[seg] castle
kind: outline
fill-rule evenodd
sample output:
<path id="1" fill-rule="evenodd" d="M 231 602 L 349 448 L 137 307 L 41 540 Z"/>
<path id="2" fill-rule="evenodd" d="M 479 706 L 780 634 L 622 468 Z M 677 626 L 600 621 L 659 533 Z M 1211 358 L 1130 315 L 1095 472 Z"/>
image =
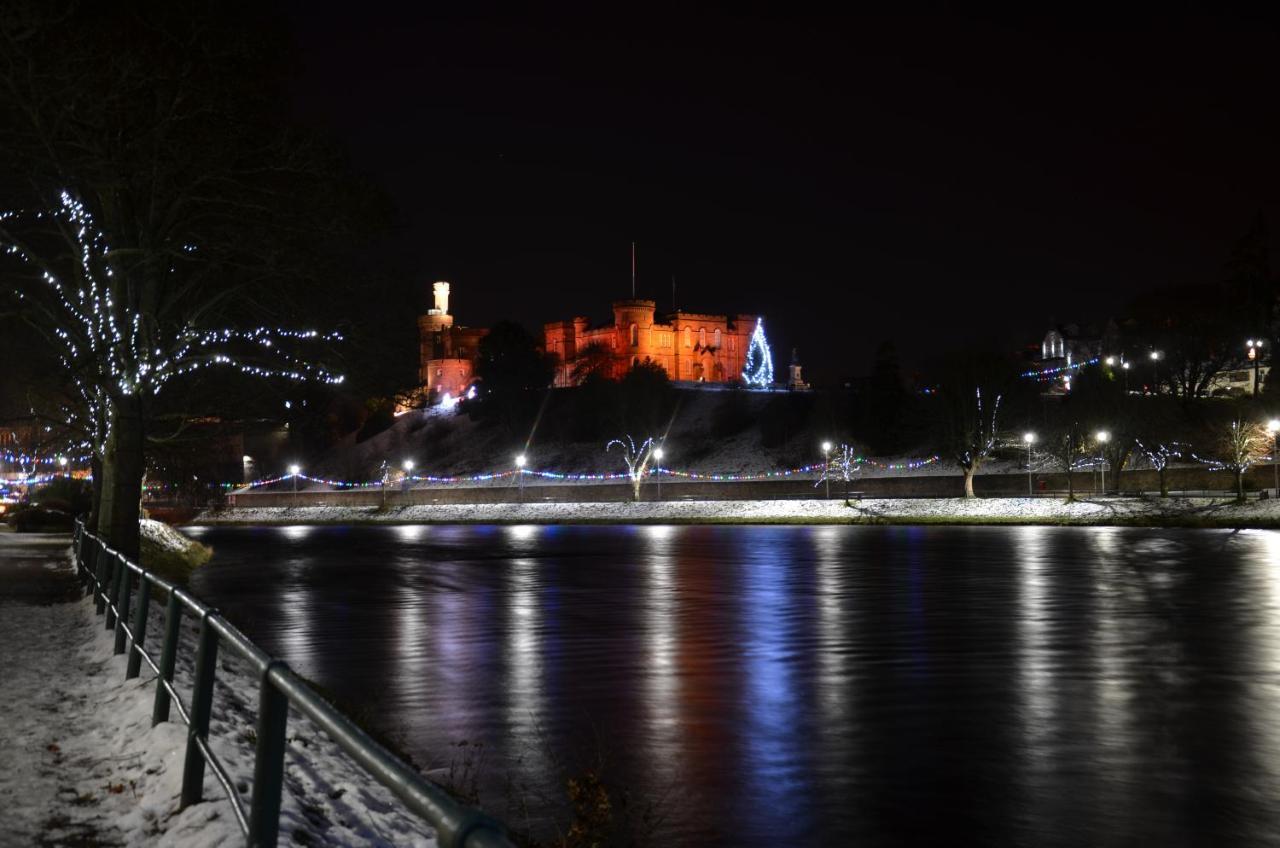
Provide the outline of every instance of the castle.
<path id="1" fill-rule="evenodd" d="M 427 403 L 436 403 L 448 397 L 455 399 L 461 396 L 469 389 L 474 377 L 474 363 L 479 351 L 479 342 L 488 332 L 487 328 L 467 328 L 454 325 L 454 319 L 448 310 L 450 287 L 448 282 L 439 281 L 433 284 L 434 307 L 418 318 L 420 346 L 420 379 L 426 391 Z"/>
<path id="2" fill-rule="evenodd" d="M 613 304 L 613 323 L 592 328 L 584 316 L 546 324 L 544 328 L 545 350 L 556 357 L 558 364 L 554 385 L 561 387 L 575 385 L 591 372 L 619 380 L 634 366 L 648 360 L 661 366 L 672 380 L 705 383 L 726 383 L 741 379 L 752 334 L 759 318 L 753 315 L 713 315 L 680 311 L 672 312 L 662 324 L 655 319 L 656 305 L 653 300 L 617 300 Z"/>
<path id="3" fill-rule="evenodd" d="M 613 323 L 592 327 L 585 316 L 544 325 L 544 350 L 556 359 L 554 387 L 574 386 L 591 374 L 619 380 L 634 366 L 649 361 L 661 366 L 673 381 L 707 384 L 725 384 L 742 380 L 749 363 L 752 338 L 763 321 L 759 315 L 713 315 L 676 310 L 658 322 L 654 300 L 632 299 L 613 302 Z M 456 326 L 448 310 L 450 283 L 441 281 L 433 284 L 434 307 L 418 318 L 420 345 L 420 375 L 427 404 L 460 398 L 469 391 L 474 379 L 474 364 L 487 329 Z M 791 364 L 789 386 L 793 389 L 805 389 L 798 362 Z M 772 362 L 766 349 L 767 372 L 761 371 L 755 385 L 762 387 L 772 384 Z"/>

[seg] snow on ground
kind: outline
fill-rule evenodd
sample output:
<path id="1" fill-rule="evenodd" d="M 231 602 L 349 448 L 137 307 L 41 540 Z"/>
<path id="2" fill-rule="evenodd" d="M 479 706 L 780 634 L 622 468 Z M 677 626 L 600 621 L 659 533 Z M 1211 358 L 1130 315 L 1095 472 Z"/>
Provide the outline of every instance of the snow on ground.
<path id="1" fill-rule="evenodd" d="M 521 503 L 424 505 L 385 509 L 337 506 L 240 508 L 206 512 L 197 517 L 197 523 L 291 524 L 320 523 L 563 523 L 586 522 L 629 523 L 951 523 L 1147 524 L 1235 526 L 1280 526 L 1280 500 L 1252 501 L 1242 505 L 1220 498 L 1089 498 L 1067 504 L 1062 498 L 866 499 L 845 506 L 842 500 L 794 500 L 678 501 L 627 503 Z"/>
<path id="2" fill-rule="evenodd" d="M 140 520 L 140 534 L 144 539 L 160 549 L 171 553 L 180 555 L 184 553 L 192 543 L 192 541 L 170 526 L 162 522 L 145 518 Z"/>
<path id="3" fill-rule="evenodd" d="M 0 601 L 0 711 L 6 718 L 5 734 L 0 739 L 0 808 L 7 814 L 0 824 L 0 844 L 214 846 L 244 844 L 222 788 L 206 768 L 203 803 L 177 811 L 187 730 L 173 711 L 173 721 L 150 726 L 155 687 L 151 673 L 125 682 L 125 656 L 112 656 L 113 641 L 89 599 L 45 606 Z M 290 713 L 280 843 L 361 846 L 435 846 L 431 829 L 406 811 L 390 793 L 372 781 L 304 717 Z M 256 720 L 257 687 L 236 657 L 220 653 L 210 737 L 212 747 L 226 765 L 247 809 L 253 774 L 253 732 Z M 187 621 L 176 677 L 178 691 L 190 700 L 196 623 Z M 153 604 L 150 628 L 153 653 L 158 654 L 163 604 Z"/>

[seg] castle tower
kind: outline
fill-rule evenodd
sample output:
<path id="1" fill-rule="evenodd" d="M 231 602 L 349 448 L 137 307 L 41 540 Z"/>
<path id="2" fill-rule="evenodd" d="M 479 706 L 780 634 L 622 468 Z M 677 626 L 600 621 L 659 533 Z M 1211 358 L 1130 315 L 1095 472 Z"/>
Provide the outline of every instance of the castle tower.
<path id="1" fill-rule="evenodd" d="M 429 310 L 429 314 L 448 315 L 448 302 L 450 290 L 450 283 L 443 281 L 438 281 L 433 284 L 434 309 Z"/>

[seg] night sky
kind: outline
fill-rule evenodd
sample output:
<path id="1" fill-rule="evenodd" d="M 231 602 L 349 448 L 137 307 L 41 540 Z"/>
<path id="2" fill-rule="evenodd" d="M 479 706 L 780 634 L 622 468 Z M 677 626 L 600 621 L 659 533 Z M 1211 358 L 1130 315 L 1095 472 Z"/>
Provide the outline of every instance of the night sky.
<path id="1" fill-rule="evenodd" d="M 354 166 L 388 191 L 401 213 L 390 249 L 411 288 L 450 279 L 458 322 L 480 326 L 508 316 L 531 327 L 580 313 L 604 321 L 610 300 L 630 295 L 629 242 L 639 242 L 639 294 L 670 308 L 674 273 L 679 307 L 703 311 L 764 313 L 780 366 L 796 344 L 811 375 L 828 379 L 867 372 L 877 342 L 892 339 L 910 364 L 956 347 L 995 343 L 1015 349 L 1040 337 L 1051 316 L 1062 322 L 1119 315 L 1130 296 L 1161 285 L 1218 280 L 1230 249 L 1260 210 L 1274 221 L 1280 176 L 1280 90 L 1274 21 L 1199 14 L 1132 22 L 1084 15 L 1052 22 L 965 18 L 793 18 L 633 4 L 631 19 L 577 17 L 552 21 L 486 16 L 467 3 L 452 17 L 345 6 L 342 14 L 306 5 L 292 9 L 298 111 L 348 146 Z"/>

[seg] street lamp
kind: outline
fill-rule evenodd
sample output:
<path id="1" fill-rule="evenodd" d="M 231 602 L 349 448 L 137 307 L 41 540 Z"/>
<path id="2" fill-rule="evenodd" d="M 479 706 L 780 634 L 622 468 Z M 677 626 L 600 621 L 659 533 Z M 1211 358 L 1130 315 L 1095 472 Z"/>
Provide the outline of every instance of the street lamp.
<path id="1" fill-rule="evenodd" d="M 1268 432 L 1272 435 L 1273 441 L 1272 462 L 1276 493 L 1276 497 L 1280 499 L 1280 465 L 1277 465 L 1277 440 L 1280 439 L 1280 419 L 1271 419 L 1267 425 Z"/>
<path id="2" fill-rule="evenodd" d="M 1257 396 L 1259 387 L 1259 372 L 1261 357 L 1261 349 L 1266 341 L 1260 338 L 1256 339 L 1247 339 L 1248 352 L 1247 357 L 1253 364 L 1253 381 L 1251 394 Z"/>
<path id="3" fill-rule="evenodd" d="M 68 459 L 64 456 L 60 456 L 58 459 L 58 463 L 61 469 L 63 474 L 65 474 L 68 463 Z"/>
<path id="4" fill-rule="evenodd" d="M 1158 393 L 1158 363 L 1162 356 L 1161 352 L 1156 350 L 1152 350 L 1149 355 L 1153 368 L 1153 377 L 1152 394 Z"/>
<path id="5" fill-rule="evenodd" d="M 527 460 L 526 455 L 522 453 L 515 456 L 515 464 L 517 468 L 518 487 L 520 500 L 523 500 L 523 490 L 524 470 Z"/>
<path id="6" fill-rule="evenodd" d="M 1095 437 L 1100 446 L 1101 453 L 1100 458 L 1102 461 L 1100 466 L 1101 480 L 1101 490 L 1105 494 L 1105 475 L 1106 465 L 1105 448 L 1101 448 L 1109 441 L 1110 435 L 1107 431 L 1103 430 L 1097 432 Z"/>
<path id="7" fill-rule="evenodd" d="M 1124 373 L 1124 389 L 1126 396 L 1129 390 L 1128 385 L 1128 372 L 1130 368 L 1130 364 L 1128 361 L 1124 361 L 1120 364 Z"/>
<path id="8" fill-rule="evenodd" d="M 660 463 L 664 456 L 664 449 L 661 447 L 656 447 L 653 452 L 654 462 L 658 464 L 655 469 L 660 471 Z M 656 474 L 657 480 L 657 496 L 658 500 L 661 500 L 661 473 Z"/>
<path id="9" fill-rule="evenodd" d="M 415 465 L 414 460 L 405 460 L 402 466 L 406 474 L 410 473 L 413 469 Z"/>
<path id="10" fill-rule="evenodd" d="M 297 491 L 298 493 L 297 482 L 301 469 L 301 467 L 297 464 L 291 464 L 288 469 L 292 479 L 292 483 L 294 498 L 293 498 L 295 507 L 297 504 Z"/>
<path id="11" fill-rule="evenodd" d="M 243 482 L 246 484 L 252 482 L 253 457 L 249 455 L 242 455 L 243 475 Z"/>
<path id="12" fill-rule="evenodd" d="M 1036 440 L 1036 434 L 1032 432 L 1027 432 L 1023 434 L 1023 440 L 1027 447 L 1028 493 L 1029 497 L 1033 496 L 1032 463 L 1032 446 Z"/>
<path id="13" fill-rule="evenodd" d="M 825 441 L 820 445 L 824 456 L 824 476 L 826 487 L 826 498 L 830 500 L 829 457 L 830 452 L 832 449 L 832 443 L 829 441 Z"/>

